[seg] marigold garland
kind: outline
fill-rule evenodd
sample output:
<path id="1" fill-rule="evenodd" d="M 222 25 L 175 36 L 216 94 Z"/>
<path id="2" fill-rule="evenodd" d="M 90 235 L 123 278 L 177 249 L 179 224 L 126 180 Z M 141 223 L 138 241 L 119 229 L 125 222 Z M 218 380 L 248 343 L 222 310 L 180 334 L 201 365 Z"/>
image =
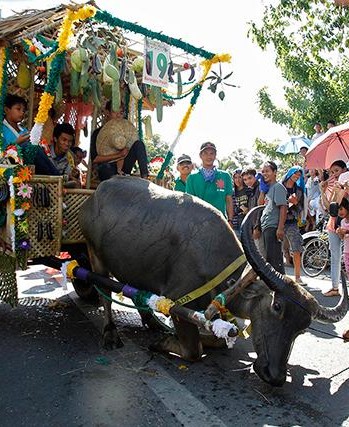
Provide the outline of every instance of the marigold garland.
<path id="1" fill-rule="evenodd" d="M 96 14 L 96 8 L 89 5 L 85 5 L 76 11 L 70 10 L 69 9 L 63 21 L 60 29 L 58 35 L 58 51 L 60 52 L 67 51 L 70 39 L 73 34 L 73 26 L 75 21 L 80 20 L 85 20 L 92 17 Z"/>
<path id="2" fill-rule="evenodd" d="M 45 123 L 48 118 L 48 113 L 53 104 L 54 100 L 54 96 L 46 92 L 44 92 L 41 97 L 38 112 L 36 116 L 35 121 L 37 123 Z"/>
<path id="3" fill-rule="evenodd" d="M 58 46 L 57 51 L 53 54 L 54 57 L 46 86 L 44 92 L 41 97 L 38 112 L 35 118 L 35 122 L 37 126 L 34 126 L 31 133 L 31 139 L 32 143 L 38 143 L 43 129 L 38 125 L 43 125 L 46 121 L 48 117 L 48 113 L 52 106 L 54 101 L 54 94 L 58 83 L 59 77 L 64 65 L 66 51 L 69 46 L 69 42 L 73 33 L 73 29 L 75 21 L 87 19 L 93 17 L 96 13 L 96 7 L 89 5 L 85 5 L 75 11 L 70 9 L 68 10 L 58 33 Z"/>

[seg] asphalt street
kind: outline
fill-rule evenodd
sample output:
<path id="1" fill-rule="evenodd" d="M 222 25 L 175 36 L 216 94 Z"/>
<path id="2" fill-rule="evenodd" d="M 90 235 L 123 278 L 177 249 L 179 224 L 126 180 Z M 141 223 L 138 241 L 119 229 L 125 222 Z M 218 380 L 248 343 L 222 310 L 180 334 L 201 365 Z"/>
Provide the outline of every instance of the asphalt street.
<path id="1" fill-rule="evenodd" d="M 153 332 L 143 328 L 137 312 L 114 305 L 114 315 L 125 346 L 107 353 L 100 346 L 100 331 L 103 313 L 101 309 L 83 303 L 76 295 L 70 283 L 63 290 L 61 274 L 36 266 L 18 274 L 20 305 L 15 309 L 0 303 L 0 381 L 1 387 L 0 402 L 1 426 L 58 426 L 170 426 L 349 426 L 349 344 L 338 338 L 349 325 L 349 315 L 336 325 L 321 325 L 316 323 L 296 340 L 289 362 L 289 372 L 286 384 L 281 388 L 273 388 L 261 381 L 253 371 L 252 364 L 255 357 L 251 341 L 239 339 L 233 349 L 211 349 L 200 363 L 189 363 L 174 357 L 168 357 L 150 352 L 147 347 L 156 337 Z M 306 278 L 309 290 L 324 304 L 335 305 L 337 298 L 324 298 L 320 292 L 330 287 L 329 278 L 325 275 L 315 279 Z"/>

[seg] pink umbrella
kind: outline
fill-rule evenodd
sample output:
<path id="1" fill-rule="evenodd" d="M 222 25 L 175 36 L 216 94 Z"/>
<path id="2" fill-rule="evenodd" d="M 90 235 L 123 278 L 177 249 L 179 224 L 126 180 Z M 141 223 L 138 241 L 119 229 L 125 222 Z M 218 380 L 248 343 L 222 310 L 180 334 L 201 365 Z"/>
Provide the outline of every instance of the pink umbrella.
<path id="1" fill-rule="evenodd" d="M 349 122 L 344 124 L 330 128 L 326 133 L 317 139 L 309 149 L 306 155 L 306 165 L 308 169 L 329 169 L 333 162 L 337 160 L 349 161 Z"/>

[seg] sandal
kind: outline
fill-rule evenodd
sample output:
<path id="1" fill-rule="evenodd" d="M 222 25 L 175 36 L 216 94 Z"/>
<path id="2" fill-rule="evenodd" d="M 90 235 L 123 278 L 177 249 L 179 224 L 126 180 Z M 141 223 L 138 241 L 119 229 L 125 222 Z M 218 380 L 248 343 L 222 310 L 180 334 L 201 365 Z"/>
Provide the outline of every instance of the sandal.
<path id="1" fill-rule="evenodd" d="M 347 331 L 344 331 L 342 336 L 345 341 L 349 341 L 349 330 L 345 330 Z"/>
<path id="2" fill-rule="evenodd" d="M 323 296 L 328 297 L 336 296 L 340 296 L 339 291 L 340 290 L 336 289 L 333 288 L 328 291 L 324 293 L 323 292 Z"/>

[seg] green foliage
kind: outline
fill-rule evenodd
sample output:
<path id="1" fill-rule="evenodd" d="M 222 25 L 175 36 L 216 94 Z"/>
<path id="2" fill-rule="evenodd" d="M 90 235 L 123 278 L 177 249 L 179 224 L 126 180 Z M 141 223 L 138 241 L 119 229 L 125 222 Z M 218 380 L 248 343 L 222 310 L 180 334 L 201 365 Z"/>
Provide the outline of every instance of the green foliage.
<path id="1" fill-rule="evenodd" d="M 339 123 L 348 120 L 349 102 L 347 91 L 349 84 L 349 63 L 348 59 L 349 35 L 349 11 L 345 8 L 337 7 L 332 0 L 279 0 L 265 7 L 262 24 L 259 28 L 256 23 L 250 22 L 249 36 L 265 51 L 270 45 L 276 52 L 276 64 L 287 83 L 284 88 L 284 96 L 288 106 L 287 110 L 276 107 L 268 94 L 267 88 L 262 88 L 259 93 L 259 104 L 261 113 L 276 123 L 287 126 L 291 132 L 312 135 L 314 123 L 318 121 L 325 125 L 330 118 Z"/>
<path id="2" fill-rule="evenodd" d="M 255 141 L 256 152 L 264 154 L 264 155 L 267 160 L 271 160 L 275 162 L 278 166 L 278 170 L 281 175 L 287 172 L 287 170 L 296 164 L 302 165 L 303 161 L 302 157 L 297 154 L 292 154 L 284 155 L 276 151 L 280 141 L 274 141 L 273 143 L 267 142 L 257 138 Z M 260 169 L 260 165 L 258 168 L 256 167 L 257 170 Z"/>
<path id="3" fill-rule="evenodd" d="M 223 76 L 221 63 L 219 63 L 219 74 L 212 70 L 211 73 L 213 74 L 205 79 L 205 80 L 210 81 L 209 87 L 208 88 L 212 93 L 216 93 L 217 89 L 217 86 L 220 85 L 220 90 L 218 93 L 219 98 L 223 101 L 225 97 L 224 86 L 236 87 L 240 87 L 238 86 L 227 82 L 227 80 L 232 76 L 233 72 L 233 71 Z"/>
<path id="4" fill-rule="evenodd" d="M 261 154 L 256 152 L 252 153 L 248 150 L 240 148 L 235 150 L 227 157 L 222 159 L 219 164 L 220 169 L 226 170 L 231 173 L 238 168 L 244 169 L 248 167 L 252 166 L 258 170 L 259 170 L 261 165 L 264 161 L 264 159 Z"/>
<path id="5" fill-rule="evenodd" d="M 219 161 L 219 168 L 228 172 L 232 173 L 234 169 L 238 168 L 238 165 L 235 158 L 233 153 L 226 157 L 224 158 Z"/>
<path id="6" fill-rule="evenodd" d="M 160 135 L 156 134 L 154 134 L 152 138 L 153 139 L 145 139 L 145 143 L 146 147 L 148 160 L 150 160 L 156 157 L 161 157 L 165 158 L 167 153 L 169 149 L 169 145 L 165 142 L 161 140 Z"/>
<path id="7" fill-rule="evenodd" d="M 255 169 L 258 171 L 262 168 L 261 167 L 265 160 L 265 158 L 260 152 L 256 151 L 254 153 L 253 151 L 251 158 L 251 162 Z"/>

